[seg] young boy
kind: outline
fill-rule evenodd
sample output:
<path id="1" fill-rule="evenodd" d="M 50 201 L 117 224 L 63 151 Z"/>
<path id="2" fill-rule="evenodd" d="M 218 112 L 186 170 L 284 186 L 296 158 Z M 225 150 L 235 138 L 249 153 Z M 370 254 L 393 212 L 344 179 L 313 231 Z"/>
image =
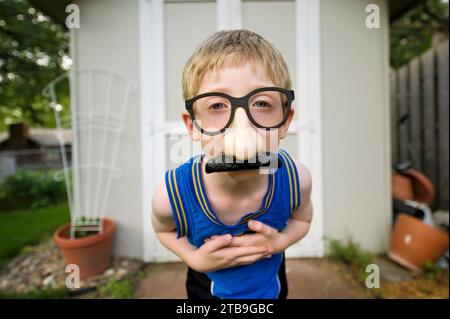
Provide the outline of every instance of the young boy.
<path id="1" fill-rule="evenodd" d="M 192 158 L 178 168 L 166 172 L 166 179 L 155 192 L 152 202 L 152 223 L 158 238 L 163 245 L 181 258 L 188 266 L 187 290 L 189 298 L 285 298 L 287 293 L 284 260 L 284 250 L 307 235 L 312 217 L 311 188 L 311 177 L 306 167 L 293 160 L 287 152 L 278 149 L 279 141 L 285 137 L 294 115 L 292 103 L 294 96 L 286 63 L 278 50 L 258 34 L 246 30 L 219 31 L 200 45 L 185 66 L 182 79 L 183 93 L 187 110 L 181 114 L 191 139 L 201 143 L 203 154 Z M 280 165 L 263 173 L 264 162 L 262 154 L 274 154 Z M 233 161 L 224 163 L 216 160 L 225 158 Z"/>

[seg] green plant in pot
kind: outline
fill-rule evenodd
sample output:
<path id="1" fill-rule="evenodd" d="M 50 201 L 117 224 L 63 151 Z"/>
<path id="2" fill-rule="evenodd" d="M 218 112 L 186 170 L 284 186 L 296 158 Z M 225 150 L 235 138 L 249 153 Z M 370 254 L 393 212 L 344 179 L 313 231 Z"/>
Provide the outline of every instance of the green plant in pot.
<path id="1" fill-rule="evenodd" d="M 73 235 L 71 235 L 75 238 L 81 238 L 97 234 L 99 233 L 100 218 L 98 217 L 90 217 L 82 216 L 76 220 L 73 231 Z"/>

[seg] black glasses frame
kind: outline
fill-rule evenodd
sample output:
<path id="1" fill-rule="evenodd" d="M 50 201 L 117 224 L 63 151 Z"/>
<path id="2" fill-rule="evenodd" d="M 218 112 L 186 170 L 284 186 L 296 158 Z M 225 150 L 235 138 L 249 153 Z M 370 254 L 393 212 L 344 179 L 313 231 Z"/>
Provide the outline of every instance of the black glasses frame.
<path id="1" fill-rule="evenodd" d="M 242 107 L 245 111 L 251 123 L 258 128 L 266 129 L 267 130 L 279 128 L 285 124 L 288 118 L 290 111 L 292 102 L 295 98 L 293 90 L 289 90 L 277 87 L 266 87 L 260 88 L 254 90 L 242 97 L 237 98 L 221 92 L 210 92 L 199 95 L 185 101 L 185 106 L 191 117 L 196 128 L 203 134 L 209 135 L 211 136 L 223 133 L 228 128 L 229 128 L 234 118 L 235 112 L 238 107 Z M 285 104 L 286 112 L 281 122 L 275 126 L 271 127 L 266 127 L 257 123 L 252 116 L 248 104 L 250 97 L 257 93 L 266 91 L 277 91 L 286 95 L 287 99 Z M 223 128 L 217 131 L 207 131 L 200 127 L 195 118 L 194 108 L 194 104 L 197 100 L 209 96 L 219 96 L 227 98 L 230 102 L 231 106 L 231 111 L 230 118 Z"/>

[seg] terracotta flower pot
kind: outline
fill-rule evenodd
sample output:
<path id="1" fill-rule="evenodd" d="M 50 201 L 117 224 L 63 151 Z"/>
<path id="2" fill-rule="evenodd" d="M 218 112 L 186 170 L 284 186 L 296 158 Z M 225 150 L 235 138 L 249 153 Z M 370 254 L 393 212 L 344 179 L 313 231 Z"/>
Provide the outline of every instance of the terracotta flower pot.
<path id="1" fill-rule="evenodd" d="M 402 174 L 397 173 L 392 175 L 392 191 L 393 197 L 402 200 L 413 200 L 414 198 L 414 193 L 413 184 L 410 178 Z"/>
<path id="2" fill-rule="evenodd" d="M 81 279 L 102 273 L 104 271 L 109 267 L 111 260 L 113 236 L 116 228 L 115 223 L 109 219 L 103 219 L 103 233 L 91 235 L 85 237 L 72 239 L 70 237 L 70 223 L 62 226 L 56 230 L 53 237 L 56 244 L 59 248 L 66 264 L 75 264 L 79 266 Z"/>
<path id="3" fill-rule="evenodd" d="M 400 213 L 397 218 L 392 235 L 388 254 L 391 259 L 408 268 L 415 271 L 421 271 L 423 264 L 427 261 L 435 262 L 447 251 L 449 244 L 449 237 L 447 233 L 440 229 L 429 225 L 416 218 L 406 214 Z"/>
<path id="4" fill-rule="evenodd" d="M 431 204 L 435 196 L 435 192 L 434 187 L 432 183 L 429 178 L 419 171 L 414 169 L 410 169 L 406 172 L 400 173 L 396 173 L 392 175 L 392 191 L 393 197 L 402 200 L 412 200 L 423 203 L 427 204 Z"/>

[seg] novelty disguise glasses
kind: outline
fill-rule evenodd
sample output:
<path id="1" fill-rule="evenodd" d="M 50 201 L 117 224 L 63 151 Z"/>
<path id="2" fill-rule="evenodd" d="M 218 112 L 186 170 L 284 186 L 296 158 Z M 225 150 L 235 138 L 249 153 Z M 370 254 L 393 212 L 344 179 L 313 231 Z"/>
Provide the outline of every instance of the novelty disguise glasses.
<path id="1" fill-rule="evenodd" d="M 221 92 L 210 92 L 199 95 L 191 99 L 185 101 L 186 110 L 188 111 L 195 125 L 200 132 L 207 135 L 216 135 L 222 133 L 231 125 L 237 108 L 240 107 L 244 108 L 251 123 L 258 128 L 270 129 L 282 127 L 287 120 L 294 96 L 294 91 L 276 87 L 267 87 L 254 90 L 243 97 L 237 98 Z"/>

